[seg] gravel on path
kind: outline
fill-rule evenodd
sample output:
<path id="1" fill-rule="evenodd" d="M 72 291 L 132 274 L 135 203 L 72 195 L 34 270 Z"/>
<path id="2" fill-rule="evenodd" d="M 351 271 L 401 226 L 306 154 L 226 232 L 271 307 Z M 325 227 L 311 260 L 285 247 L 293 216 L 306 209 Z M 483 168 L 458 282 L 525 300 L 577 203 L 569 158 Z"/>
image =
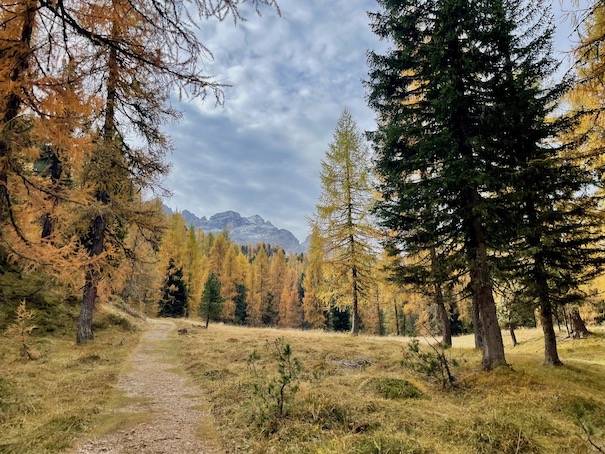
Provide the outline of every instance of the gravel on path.
<path id="1" fill-rule="evenodd" d="M 119 454 L 143 453 L 148 454 L 172 453 L 179 454 L 222 454 L 210 412 L 201 410 L 203 402 L 200 390 L 189 384 L 183 372 L 179 374 L 177 364 L 162 345 L 167 346 L 177 331 L 176 325 L 168 320 L 149 320 L 150 328 L 145 332 L 139 345 L 129 359 L 125 375 L 118 380 L 117 387 L 129 397 L 136 398 L 139 402 L 114 410 L 120 412 L 146 414 L 145 421 L 85 442 L 72 451 L 73 454 L 94 454 L 98 453 Z M 201 437 L 202 431 L 208 435 L 205 440 Z"/>

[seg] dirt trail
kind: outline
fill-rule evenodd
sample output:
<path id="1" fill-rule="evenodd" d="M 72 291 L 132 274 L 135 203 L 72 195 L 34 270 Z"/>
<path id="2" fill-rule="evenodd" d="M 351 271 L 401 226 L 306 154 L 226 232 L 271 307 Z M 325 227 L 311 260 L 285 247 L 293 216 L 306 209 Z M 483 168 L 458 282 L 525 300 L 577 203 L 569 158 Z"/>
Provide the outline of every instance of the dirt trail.
<path id="1" fill-rule="evenodd" d="M 199 409 L 204 408 L 199 390 L 190 385 L 182 372 L 180 374 L 168 348 L 177 329 L 176 325 L 170 321 L 162 320 L 150 320 L 150 328 L 142 337 L 141 342 L 129 359 L 125 375 L 118 380 L 117 387 L 129 397 L 140 399 L 140 403 L 131 404 L 113 411 L 120 412 L 146 414 L 143 422 L 107 434 L 101 437 L 85 442 L 72 451 L 73 454 L 84 454 L 101 453 L 120 454 L 141 453 L 218 454 L 222 452 L 217 441 L 217 436 L 210 413 Z"/>

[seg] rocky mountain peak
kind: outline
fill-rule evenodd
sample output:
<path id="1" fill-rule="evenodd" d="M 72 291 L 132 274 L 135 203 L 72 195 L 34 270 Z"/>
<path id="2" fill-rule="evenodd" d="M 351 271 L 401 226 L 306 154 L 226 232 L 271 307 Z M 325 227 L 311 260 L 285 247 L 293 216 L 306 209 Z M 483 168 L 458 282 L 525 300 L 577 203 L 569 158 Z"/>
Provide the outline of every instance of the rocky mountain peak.
<path id="1" fill-rule="evenodd" d="M 209 219 L 204 216 L 201 219 L 194 214 L 187 210 L 183 210 L 181 214 L 188 225 L 192 224 L 196 227 L 202 228 L 206 233 L 218 233 L 224 230 L 228 230 L 230 238 L 236 243 L 244 245 L 251 244 L 264 243 L 281 246 L 287 252 L 291 252 L 295 253 L 306 252 L 308 248 L 308 242 L 300 244 L 297 238 L 288 230 L 275 227 L 271 222 L 265 220 L 259 215 L 254 215 L 247 218 L 242 217 L 238 212 L 232 211 L 226 211 L 212 215 Z M 164 210 L 169 214 L 174 212 L 168 207 L 164 205 Z"/>

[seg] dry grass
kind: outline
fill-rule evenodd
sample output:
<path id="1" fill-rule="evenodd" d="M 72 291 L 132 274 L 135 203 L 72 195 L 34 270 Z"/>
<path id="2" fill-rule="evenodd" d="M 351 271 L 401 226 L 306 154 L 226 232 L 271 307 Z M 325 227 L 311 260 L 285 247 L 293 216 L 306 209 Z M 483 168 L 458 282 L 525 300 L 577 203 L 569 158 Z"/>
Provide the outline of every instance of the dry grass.
<path id="1" fill-rule="evenodd" d="M 513 368 L 486 373 L 479 371 L 480 354 L 472 349 L 472 336 L 456 338 L 451 355 L 461 362 L 455 370 L 459 385 L 454 391 L 442 391 L 400 365 L 407 340 L 402 338 L 384 338 L 306 331 L 244 328 L 212 324 L 208 330 L 192 328 L 189 322 L 189 336 L 181 336 L 181 362 L 200 386 L 208 391 L 227 452 L 282 453 L 542 453 L 592 453 L 587 434 L 594 428 L 590 440 L 603 446 L 602 430 L 605 425 L 605 368 L 603 353 L 605 334 L 602 330 L 587 340 L 560 340 L 560 355 L 566 366 L 556 368 L 542 367 L 542 338 L 538 330 L 518 331 L 519 347 L 507 349 L 507 358 Z M 286 392 L 286 417 L 276 418 L 267 404 L 267 384 L 278 377 L 277 362 L 266 346 L 283 336 L 303 365 L 296 392 Z M 250 369 L 249 356 L 255 350 L 259 357 L 255 362 L 256 374 Z"/>
<path id="2" fill-rule="evenodd" d="M 137 321 L 106 307 L 95 316 L 96 338 L 94 342 L 79 346 L 75 345 L 75 319 L 69 331 L 53 332 L 52 336 L 40 334 L 31 337 L 28 342 L 41 356 L 35 361 L 24 360 L 20 355 L 18 341 L 13 337 L 3 335 L 0 339 L 0 452 L 7 454 L 30 454 L 62 452 L 70 446 L 76 438 L 96 425 L 108 428 L 115 426 L 116 422 L 99 420 L 95 417 L 113 400 L 120 399 L 112 387 L 116 380 L 125 359 L 138 341 L 139 334 L 134 327 Z M 73 318 L 74 308 L 64 307 L 64 319 Z"/>

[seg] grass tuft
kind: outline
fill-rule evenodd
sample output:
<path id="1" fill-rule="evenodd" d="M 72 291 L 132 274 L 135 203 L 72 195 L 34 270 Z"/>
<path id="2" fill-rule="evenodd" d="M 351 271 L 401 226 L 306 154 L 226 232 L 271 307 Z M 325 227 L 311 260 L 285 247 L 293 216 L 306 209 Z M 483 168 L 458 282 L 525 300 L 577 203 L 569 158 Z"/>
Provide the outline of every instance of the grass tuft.
<path id="1" fill-rule="evenodd" d="M 371 389 L 386 399 L 412 399 L 421 397 L 423 395 L 419 389 L 408 380 L 389 377 L 373 377 L 369 383 L 369 388 Z"/>

